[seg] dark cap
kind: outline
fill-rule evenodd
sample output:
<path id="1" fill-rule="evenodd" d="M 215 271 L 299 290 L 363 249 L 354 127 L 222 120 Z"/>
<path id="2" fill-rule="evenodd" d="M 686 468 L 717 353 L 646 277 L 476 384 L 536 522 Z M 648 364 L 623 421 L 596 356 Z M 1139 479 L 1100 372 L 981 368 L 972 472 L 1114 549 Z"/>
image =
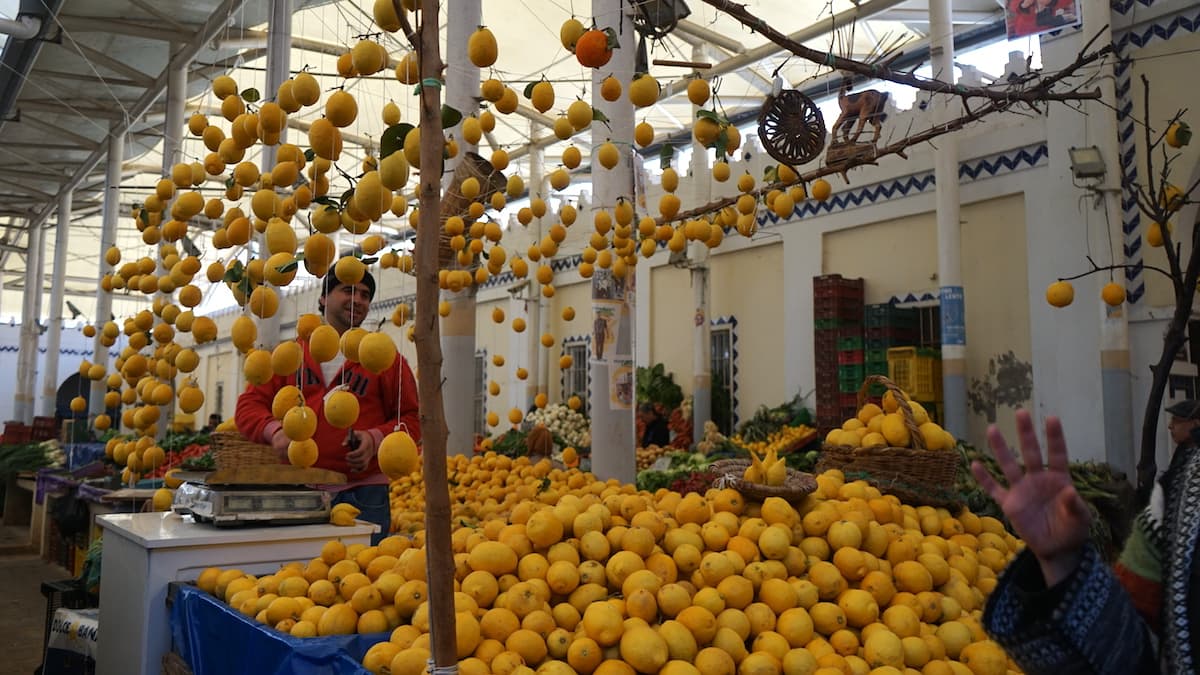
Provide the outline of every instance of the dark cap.
<path id="1" fill-rule="evenodd" d="M 345 283 L 336 276 L 335 268 L 331 267 L 328 271 L 323 281 L 321 296 L 323 297 L 336 287 Z M 368 287 L 370 297 L 372 300 L 376 292 L 376 283 L 373 277 L 369 271 L 364 271 L 364 275 L 360 282 Z"/>
<path id="2" fill-rule="evenodd" d="M 1195 420 L 1200 420 L 1200 401 L 1193 399 L 1186 399 L 1169 406 L 1165 409 L 1167 413 L 1177 418 Z"/>

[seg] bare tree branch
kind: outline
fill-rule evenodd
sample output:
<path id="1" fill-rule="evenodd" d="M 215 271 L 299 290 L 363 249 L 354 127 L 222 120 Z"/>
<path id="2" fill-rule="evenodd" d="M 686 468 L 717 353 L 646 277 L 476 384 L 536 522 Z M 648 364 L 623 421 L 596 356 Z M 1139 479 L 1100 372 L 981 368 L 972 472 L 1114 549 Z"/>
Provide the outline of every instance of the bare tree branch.
<path id="1" fill-rule="evenodd" d="M 707 4 L 728 14 L 752 30 L 761 34 L 775 44 L 813 63 L 871 78 L 877 78 L 931 92 L 975 98 L 986 98 L 995 101 L 1033 103 L 1041 101 L 1062 101 L 1100 98 L 1100 90 L 1056 92 L 1051 91 L 1052 87 L 1084 66 L 1101 58 L 1112 51 L 1112 44 L 1106 45 L 1089 54 L 1085 53 L 1099 37 L 1100 32 L 1085 45 L 1074 62 L 1054 75 L 1040 79 L 1028 89 L 993 89 L 981 87 L 967 87 L 942 81 L 922 78 L 876 64 L 871 64 L 838 56 L 830 52 L 821 52 L 794 41 L 748 11 L 745 6 L 728 0 L 702 0 Z"/>

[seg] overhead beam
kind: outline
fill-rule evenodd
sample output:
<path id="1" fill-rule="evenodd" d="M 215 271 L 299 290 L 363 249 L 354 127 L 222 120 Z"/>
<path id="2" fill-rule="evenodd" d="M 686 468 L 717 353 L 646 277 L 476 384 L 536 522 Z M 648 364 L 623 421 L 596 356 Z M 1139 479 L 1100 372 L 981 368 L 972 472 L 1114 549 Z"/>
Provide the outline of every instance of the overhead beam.
<path id="1" fill-rule="evenodd" d="M 897 7 L 881 13 L 875 19 L 927 25 L 930 15 L 927 9 L 903 7 Z M 988 23 L 996 19 L 996 17 L 1004 13 L 999 7 L 996 11 L 960 10 L 953 10 L 952 24 L 977 24 Z"/>
<path id="2" fill-rule="evenodd" d="M 50 134 L 54 137 L 75 141 L 81 147 L 63 146 L 68 149 L 76 150 L 81 149 L 99 149 L 100 143 L 88 137 L 69 131 L 58 126 L 45 121 L 36 116 L 28 115 L 22 115 L 19 124 L 27 124 L 40 129 Z M 7 144 L 11 147 L 16 144 Z"/>
<path id="3" fill-rule="evenodd" d="M 73 33 L 95 32 L 116 34 L 152 40 L 171 42 L 177 40 L 179 36 L 169 31 L 164 31 L 161 23 L 131 20 L 132 19 L 115 19 L 108 17 L 93 17 L 78 15 L 59 15 L 59 20 L 67 31 Z M 186 24 L 176 24 L 181 26 L 190 33 L 198 30 L 201 26 Z"/>
<path id="4" fill-rule="evenodd" d="M 675 29 L 685 36 L 689 36 L 698 40 L 701 44 L 705 43 L 717 46 L 736 54 L 746 53 L 746 47 L 739 41 L 722 34 L 707 27 L 686 19 L 677 22 Z M 683 36 L 684 41 L 693 42 Z"/>
<path id="5" fill-rule="evenodd" d="M 86 74 L 48 70 L 37 68 L 32 74 L 39 78 L 47 78 L 59 80 L 80 81 L 92 83 L 96 83 L 96 78 L 90 72 Z M 141 87 L 140 83 L 130 79 L 115 77 L 106 77 L 105 80 L 109 85 L 114 86 Z"/>
<path id="6" fill-rule="evenodd" d="M 28 112 L 36 112 L 67 115 L 80 114 L 90 117 L 95 117 L 107 119 L 124 119 L 124 114 L 119 110 L 108 108 L 86 107 L 77 105 L 67 108 L 61 103 L 53 101 L 37 100 L 26 100 L 19 101 L 19 109 Z"/>
<path id="7" fill-rule="evenodd" d="M 54 195 L 32 187 L 28 185 L 2 178 L 0 178 L 0 184 L 7 185 L 11 189 L 27 194 L 44 198 L 52 198 Z"/>
<path id="8" fill-rule="evenodd" d="M 189 30 L 189 27 L 178 21 L 173 16 L 159 9 L 151 3 L 144 0 L 128 0 L 134 5 L 142 9 L 166 24 L 172 28 L 177 34 L 188 34 L 196 29 Z"/>
<path id="9" fill-rule="evenodd" d="M 154 82 L 154 78 L 149 75 L 86 44 L 78 41 L 71 43 L 88 59 L 95 63 L 138 83 L 138 86 L 145 87 L 151 86 Z M 65 43 L 61 45 L 67 52 L 73 51 Z"/>
<path id="10" fill-rule="evenodd" d="M 84 147 L 77 145 L 71 145 L 56 143 L 47 143 L 23 141 L 5 141 L 4 147 L 8 149 L 30 149 L 46 151 L 89 151 L 97 148 L 99 144 L 93 141 L 89 141 L 88 145 Z M 27 122 L 28 120 L 22 118 L 21 122 Z"/>
<path id="11" fill-rule="evenodd" d="M 27 169 L 0 168 L 0 176 L 11 176 L 17 178 L 24 178 L 39 181 L 45 181 L 59 183 L 65 182 L 68 177 L 64 174 L 58 174 Z"/>

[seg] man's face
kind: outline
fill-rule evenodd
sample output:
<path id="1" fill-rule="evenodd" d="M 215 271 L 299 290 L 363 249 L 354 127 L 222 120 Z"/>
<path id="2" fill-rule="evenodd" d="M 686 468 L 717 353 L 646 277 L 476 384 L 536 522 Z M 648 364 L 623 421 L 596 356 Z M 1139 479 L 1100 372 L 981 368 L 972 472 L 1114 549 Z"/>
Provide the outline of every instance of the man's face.
<path id="1" fill-rule="evenodd" d="M 324 313 L 326 322 L 337 330 L 340 335 L 351 328 L 359 326 L 366 316 L 370 308 L 370 291 L 366 284 L 360 282 L 356 285 L 340 284 L 331 289 L 324 297 Z"/>
<path id="2" fill-rule="evenodd" d="M 1172 416 L 1168 424 L 1168 429 L 1171 435 L 1172 441 L 1177 444 L 1182 444 L 1190 441 L 1190 433 L 1200 422 L 1191 419 Z"/>

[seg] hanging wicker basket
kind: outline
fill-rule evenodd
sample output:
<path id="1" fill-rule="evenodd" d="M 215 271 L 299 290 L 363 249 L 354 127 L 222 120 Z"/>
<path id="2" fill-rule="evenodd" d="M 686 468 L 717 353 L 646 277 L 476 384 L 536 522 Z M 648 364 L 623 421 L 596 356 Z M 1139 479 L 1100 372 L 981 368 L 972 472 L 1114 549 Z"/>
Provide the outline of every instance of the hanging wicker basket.
<path id="1" fill-rule="evenodd" d="M 479 181 L 480 192 L 473 200 L 486 202 L 497 192 L 503 191 L 507 185 L 507 180 L 503 173 L 495 169 L 492 164 L 477 153 L 467 152 L 455 168 L 452 179 L 443 196 L 440 209 L 439 269 L 451 269 L 457 261 L 457 254 L 450 246 L 451 237 L 446 233 L 444 226 L 447 219 L 453 216 L 465 216 L 472 201 L 460 193 L 462 184 L 467 178 L 474 177 Z"/>
<path id="2" fill-rule="evenodd" d="M 282 461 L 277 452 L 271 446 L 249 441 L 239 433 L 240 432 L 215 432 L 210 435 L 210 445 L 213 449 L 214 463 L 217 469 L 234 469 L 250 466 L 279 465 Z"/>
<path id="3" fill-rule="evenodd" d="M 713 486 L 720 488 L 733 488 L 746 497 L 758 501 L 762 501 L 769 497 L 780 497 L 791 503 L 797 503 L 817 488 L 815 478 L 810 474 L 791 469 L 787 469 L 787 476 L 783 486 L 769 486 L 765 484 L 747 481 L 743 477 L 746 470 L 751 464 L 750 459 L 728 459 L 715 461 L 708 468 L 717 476 Z"/>
<path id="4" fill-rule="evenodd" d="M 821 111 L 812 100 L 800 91 L 788 89 L 767 97 L 758 117 L 758 134 L 767 152 L 778 161 L 791 166 L 803 165 L 820 156 L 826 141 L 826 129 Z"/>
<path id="5" fill-rule="evenodd" d="M 824 444 L 816 469 L 818 473 L 832 469 L 842 470 L 847 480 L 863 479 L 883 492 L 894 495 L 906 503 L 954 508 L 962 506 L 962 496 L 954 490 L 960 458 L 957 452 L 927 450 L 905 393 L 889 379 L 881 375 L 873 375 L 866 378 L 858 393 L 858 408 L 865 404 L 870 385 L 879 383 L 892 392 L 911 438 L 911 448 L 881 446 L 862 448 Z"/>

